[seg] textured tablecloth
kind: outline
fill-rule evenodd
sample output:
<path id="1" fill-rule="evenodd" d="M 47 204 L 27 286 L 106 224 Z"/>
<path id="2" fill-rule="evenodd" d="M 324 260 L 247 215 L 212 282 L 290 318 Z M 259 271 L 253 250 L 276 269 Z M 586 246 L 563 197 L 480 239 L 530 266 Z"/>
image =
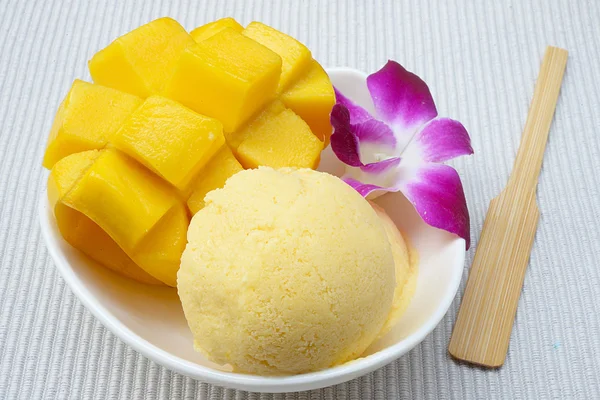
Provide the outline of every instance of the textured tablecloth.
<path id="1" fill-rule="evenodd" d="M 0 399 L 61 398 L 84 399 L 181 398 L 267 398 L 271 397 L 214 387 L 174 373 L 141 356 L 105 329 L 76 299 L 57 272 L 42 241 L 35 208 L 46 177 L 40 165 L 46 138 L 58 105 L 74 78 L 90 79 L 85 61 L 119 35 L 157 17 L 172 16 L 189 29 L 222 16 L 232 15 L 244 24 L 254 19 L 273 25 L 305 42 L 324 66 L 347 66 L 373 72 L 391 57 L 423 77 L 430 86 L 441 114 L 462 120 L 471 134 L 476 155 L 454 162 L 463 179 L 472 221 L 473 248 L 469 251 L 460 291 L 444 320 L 424 342 L 403 358 L 367 376 L 327 389 L 272 397 L 325 399 L 366 398 L 578 399 L 600 398 L 600 1 L 428 1 L 188 1 L 0 1 Z M 543 51 L 548 43 L 569 49 L 570 56 L 541 174 L 538 195 L 541 217 L 506 362 L 502 369 L 489 371 L 457 364 L 447 355 L 447 346 L 489 200 L 503 188 L 514 160 Z"/>

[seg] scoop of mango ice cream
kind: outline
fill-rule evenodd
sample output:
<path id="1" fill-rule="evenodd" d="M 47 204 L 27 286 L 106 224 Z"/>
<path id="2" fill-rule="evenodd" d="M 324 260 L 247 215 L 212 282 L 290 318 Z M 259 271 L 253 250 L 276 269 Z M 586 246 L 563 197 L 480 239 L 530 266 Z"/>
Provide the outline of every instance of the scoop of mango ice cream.
<path id="1" fill-rule="evenodd" d="M 178 290 L 186 317 L 194 337 L 194 347 L 216 363 L 231 365 L 235 371 L 265 375 L 295 374 L 329 367 L 357 358 L 378 337 L 390 313 L 396 284 L 393 253 L 380 219 L 368 202 L 349 186 L 334 176 L 307 169 L 275 169 L 263 168 L 239 172 L 228 180 L 224 188 L 210 192 L 205 199 L 206 206 L 195 215 L 188 230 L 188 244 L 183 254 L 178 277 Z"/>

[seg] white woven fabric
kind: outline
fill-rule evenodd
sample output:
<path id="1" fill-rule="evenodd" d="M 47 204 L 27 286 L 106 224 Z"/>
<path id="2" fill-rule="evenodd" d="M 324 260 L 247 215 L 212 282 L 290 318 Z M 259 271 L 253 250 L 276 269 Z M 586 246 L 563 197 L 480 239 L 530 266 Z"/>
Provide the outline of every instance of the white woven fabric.
<path id="1" fill-rule="evenodd" d="M 360 398 L 463 399 L 580 399 L 600 397 L 600 50 L 600 1 L 430 1 L 417 7 L 417 1 L 196 1 L 150 1 L 0 0 L 0 399 L 37 399 L 230 398 L 356 399 Z M 76 299 L 57 272 L 41 240 L 35 207 L 46 176 L 40 165 L 46 139 L 56 110 L 74 78 L 89 79 L 86 63 L 93 53 L 121 34 L 155 18 L 169 14 L 189 29 L 228 14 L 245 24 L 256 18 L 303 40 L 325 66 L 347 66 L 373 72 L 391 57 L 423 77 L 431 88 L 441 114 L 462 120 L 471 134 L 476 155 L 454 162 L 463 178 L 472 220 L 473 247 L 469 254 L 459 295 L 438 328 L 408 355 L 366 377 L 323 390 L 283 395 L 257 395 L 209 386 L 169 371 L 136 353 L 105 329 Z M 488 371 L 457 364 L 447 355 L 447 346 L 489 200 L 501 190 L 512 166 L 544 48 L 550 43 L 570 50 L 570 57 L 542 171 L 538 194 L 541 217 L 505 366 L 498 370 Z"/>

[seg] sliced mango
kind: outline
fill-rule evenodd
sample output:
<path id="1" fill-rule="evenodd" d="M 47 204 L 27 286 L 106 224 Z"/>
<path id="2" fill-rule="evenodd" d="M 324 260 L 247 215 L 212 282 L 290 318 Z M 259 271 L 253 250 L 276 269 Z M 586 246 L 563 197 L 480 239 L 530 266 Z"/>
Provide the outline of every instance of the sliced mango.
<path id="1" fill-rule="evenodd" d="M 325 148 L 329 143 L 330 138 L 332 131 L 332 127 L 330 123 L 330 116 L 331 110 L 335 102 L 335 97 L 333 87 L 327 74 L 321 66 L 317 62 L 313 60 L 307 74 L 281 95 L 281 99 L 286 106 L 290 108 L 304 120 L 308 124 L 315 135 L 325 142 Z"/>
<path id="2" fill-rule="evenodd" d="M 180 263 L 180 259 L 187 242 L 187 229 L 189 224 L 189 220 L 186 208 L 183 204 L 178 203 L 166 213 L 142 240 L 131 255 L 132 259 L 143 269 L 156 278 L 170 286 L 175 287 L 177 283 L 177 273 Z"/>
<path id="3" fill-rule="evenodd" d="M 265 121 L 254 129 L 249 129 L 236 151 L 239 160 L 245 168 L 255 168 L 259 166 L 269 166 L 275 168 L 287 167 L 308 168 L 316 168 L 319 162 L 323 144 L 311 131 L 308 125 L 290 109 L 286 109 Z"/>
<path id="4" fill-rule="evenodd" d="M 196 42 L 200 42 L 213 36 L 218 33 L 227 28 L 231 28 L 238 32 L 243 32 L 243 27 L 236 20 L 230 17 L 227 17 L 208 23 L 197 28 L 191 31 L 190 35 Z"/>
<path id="5" fill-rule="evenodd" d="M 213 190 L 224 186 L 227 179 L 243 169 L 242 165 L 239 163 L 227 145 L 224 145 L 205 167 L 198 177 L 194 181 L 191 195 L 187 202 L 188 207 L 193 215 L 205 206 L 204 198 L 207 193 Z"/>
<path id="6" fill-rule="evenodd" d="M 308 70 L 312 59 L 311 53 L 306 46 L 295 39 L 267 25 L 255 21 L 250 23 L 242 33 L 243 35 L 248 37 L 265 46 L 279 55 L 282 59 L 282 70 L 280 79 L 278 85 L 278 92 L 281 92 Z"/>
<path id="7" fill-rule="evenodd" d="M 158 94 L 174 71 L 177 63 L 184 49 L 195 42 L 180 24 L 170 18 L 160 18 L 142 26 L 118 38 L 108 46 L 94 55 L 88 64 L 94 82 L 140 96 L 144 98 L 154 94 Z"/>
<path id="8" fill-rule="evenodd" d="M 177 202 L 177 195 L 172 187 L 138 163 L 114 149 L 107 149 L 102 152 L 90 167 L 74 186 L 63 198 L 64 203 L 82 213 L 99 225 L 126 253 L 131 254 L 138 243 Z"/>
<path id="9" fill-rule="evenodd" d="M 151 96 L 131 115 L 114 137 L 113 142 L 114 146 L 126 153 L 162 177 L 180 190 L 185 190 L 192 179 L 224 143 L 223 131 L 221 123 L 215 119 L 198 114 L 174 101 L 160 96 Z"/>
<path id="10" fill-rule="evenodd" d="M 61 199 L 75 184 L 81 176 L 92 164 L 99 155 L 99 151 L 88 151 L 67 156 L 55 164 L 49 176 L 48 183 L 48 195 L 50 203 L 53 209 L 58 228 L 62 236 L 68 243 L 99 263 L 118 273 L 143 283 L 152 284 L 157 284 L 161 283 L 135 264 L 127 254 L 96 224 L 80 212 L 62 203 Z"/>
<path id="11" fill-rule="evenodd" d="M 79 80 L 75 80 L 69 92 L 61 104 L 57 113 L 52 127 L 43 161 L 43 166 L 49 169 L 58 161 L 68 155 L 75 153 L 104 147 L 110 138 L 135 109 L 142 103 L 142 99 L 136 96 L 103 86 L 89 83 Z"/>
<path id="12" fill-rule="evenodd" d="M 165 96 L 181 103 L 199 113 L 220 120 L 225 131 L 233 132 L 274 97 L 281 70 L 281 57 L 265 47 L 230 28 L 226 28 L 217 34 L 195 45 L 189 47 L 183 52 L 175 72 L 164 91 Z"/>

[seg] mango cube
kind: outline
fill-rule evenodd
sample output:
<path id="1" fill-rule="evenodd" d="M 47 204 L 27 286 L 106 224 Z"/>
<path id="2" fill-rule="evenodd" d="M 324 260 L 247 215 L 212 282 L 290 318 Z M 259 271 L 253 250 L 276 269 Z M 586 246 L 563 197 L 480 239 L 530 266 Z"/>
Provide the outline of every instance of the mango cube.
<path id="1" fill-rule="evenodd" d="M 160 18 L 142 26 L 118 38 L 108 46 L 94 55 L 89 62 L 89 69 L 94 82 L 140 96 L 144 98 L 154 94 L 158 94 L 174 71 L 180 57 L 185 48 L 195 43 L 192 38 L 179 23 L 170 18 Z"/>
<path id="2" fill-rule="evenodd" d="M 150 231 L 141 241 L 131 255 L 132 259 L 142 268 L 154 277 L 170 286 L 175 287 L 177 283 L 177 274 L 180 264 L 180 259 L 187 242 L 187 229 L 189 224 L 189 220 L 186 208 L 182 203 L 177 203 L 174 207 L 169 210 L 164 216 Z"/>
<path id="3" fill-rule="evenodd" d="M 311 131 L 308 125 L 290 109 L 286 109 L 276 115 L 268 119 L 263 123 L 245 133 L 243 140 L 235 152 L 244 168 L 255 168 L 259 166 L 269 166 L 275 168 L 287 167 L 308 168 L 316 168 L 319 162 L 323 144 Z"/>
<path id="4" fill-rule="evenodd" d="M 74 186 L 76 183 L 93 164 L 101 152 L 94 150 L 71 154 L 65 157 L 55 164 L 51 170 L 48 178 L 47 187 L 47 196 L 51 207 L 54 208 Z"/>
<path id="5" fill-rule="evenodd" d="M 313 60 L 307 74 L 281 95 L 281 99 L 286 106 L 290 108 L 304 120 L 308 124 L 315 135 L 325 142 L 325 148 L 329 143 L 330 138 L 332 131 L 332 127 L 330 123 L 330 116 L 331 110 L 335 103 L 335 96 L 332 84 L 327 74 L 324 70 L 317 62 Z"/>
<path id="6" fill-rule="evenodd" d="M 231 28 L 238 32 L 242 32 L 243 28 L 236 20 L 230 17 L 227 17 L 208 23 L 197 28 L 191 31 L 190 35 L 196 42 L 200 42 L 213 36 L 218 33 L 227 28 Z"/>
<path id="7" fill-rule="evenodd" d="M 140 98 L 117 90 L 79 80 L 75 80 L 69 92 L 61 104 L 57 113 L 52 127 L 43 161 L 43 166 L 49 169 L 58 161 L 67 155 L 93 149 L 99 149 L 105 146 L 111 137 L 129 116 L 142 102 Z"/>
<path id="8" fill-rule="evenodd" d="M 239 163 L 227 145 L 224 145 L 205 167 L 193 184 L 193 191 L 187 202 L 188 207 L 193 215 L 205 206 L 204 198 L 207 193 L 213 190 L 224 186 L 227 179 L 243 169 L 242 165 Z"/>
<path id="9" fill-rule="evenodd" d="M 271 27 L 259 22 L 251 22 L 241 34 L 248 37 L 265 46 L 279 55 L 282 59 L 282 71 L 278 86 L 278 92 L 281 92 L 308 70 L 312 59 L 311 53 L 306 46 L 295 39 Z"/>
<path id="10" fill-rule="evenodd" d="M 233 132 L 274 97 L 281 71 L 281 58 L 274 52 L 230 28 L 226 28 L 217 34 L 195 45 L 189 47 L 183 52 L 176 69 L 165 89 L 164 95 L 179 102 L 197 112 L 221 121 L 226 132 Z"/>
<path id="11" fill-rule="evenodd" d="M 225 136 L 227 143 L 235 152 L 244 139 L 252 133 L 260 130 L 261 126 L 271 119 L 273 118 L 286 109 L 285 105 L 280 100 L 275 100 L 267 106 L 259 113 L 252 118 L 252 119 L 236 132 L 225 132 Z"/>
<path id="12" fill-rule="evenodd" d="M 105 149 L 101 153 L 68 193 L 61 199 L 65 204 L 84 214 L 102 228 L 127 254 L 131 254 L 136 246 L 141 240 L 177 202 L 177 196 L 173 188 L 138 163 L 114 149 Z"/>
<path id="13" fill-rule="evenodd" d="M 99 155 L 99 151 L 86 151 L 68 156 L 56 163 L 52 169 L 48 181 L 48 195 L 50 203 L 53 209 L 57 225 L 62 236 L 68 243 L 99 263 L 120 274 L 143 283 L 152 284 L 157 284 L 161 283 L 135 264 L 127 254 L 118 246 L 114 240 L 95 223 L 78 211 L 66 205 L 61 201 L 64 196 L 76 183 L 81 176 L 92 164 Z"/>
<path id="14" fill-rule="evenodd" d="M 150 96 L 128 119 L 114 137 L 113 145 L 132 157 L 162 177 L 180 190 L 185 190 L 192 179 L 224 143 L 221 123 L 214 119 L 198 114 L 176 102 L 160 96 Z"/>

